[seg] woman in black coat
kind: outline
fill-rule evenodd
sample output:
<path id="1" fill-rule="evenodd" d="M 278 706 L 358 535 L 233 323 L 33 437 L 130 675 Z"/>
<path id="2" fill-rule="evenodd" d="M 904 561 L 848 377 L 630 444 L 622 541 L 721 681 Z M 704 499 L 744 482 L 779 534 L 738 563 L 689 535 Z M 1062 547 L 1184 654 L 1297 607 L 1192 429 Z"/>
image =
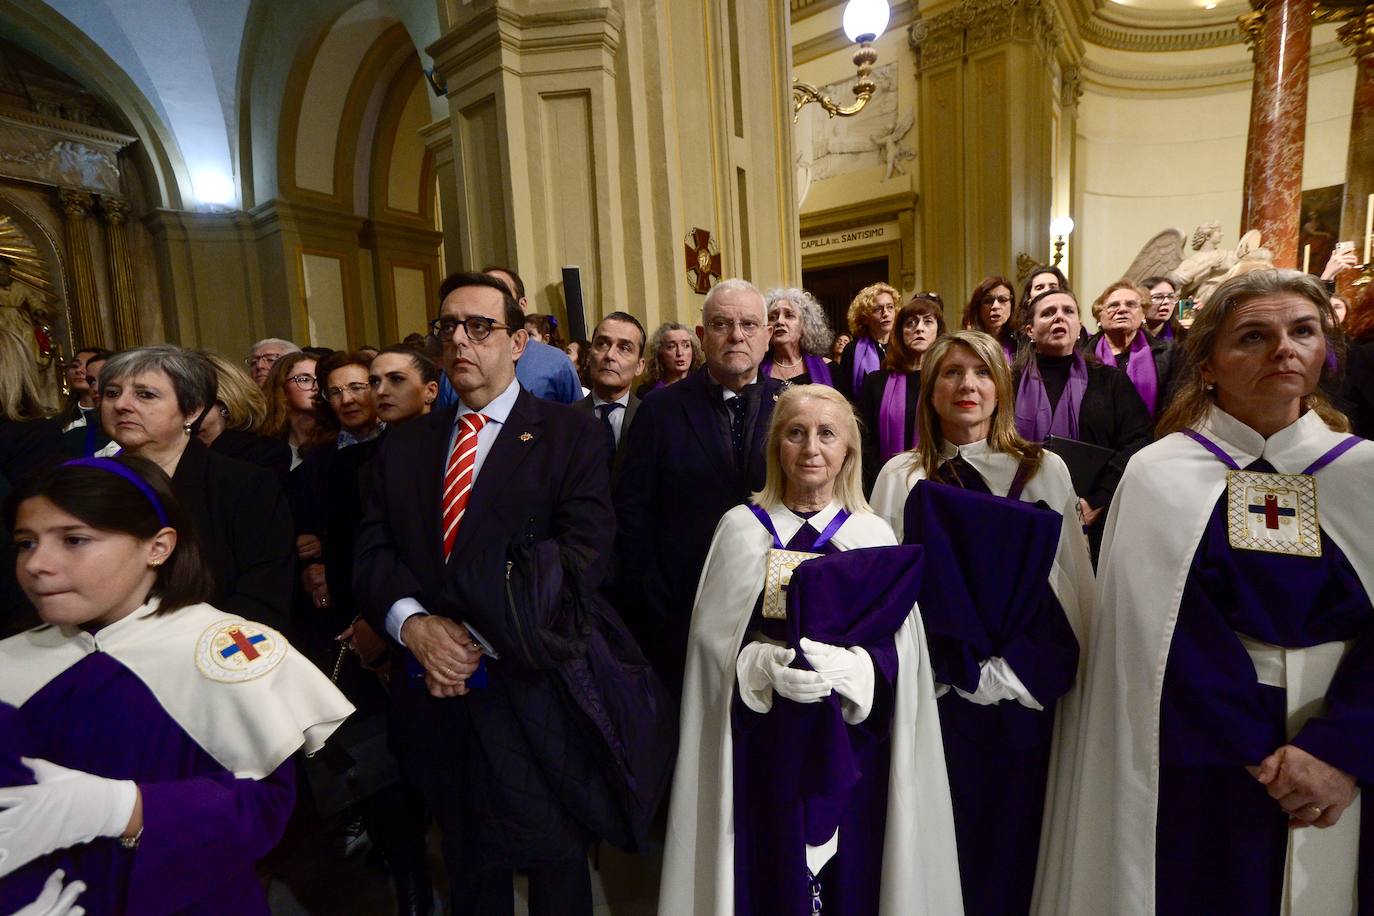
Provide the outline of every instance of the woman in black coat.
<path id="1" fill-rule="evenodd" d="M 1125 279 L 1109 285 L 1092 304 L 1092 313 L 1101 329 L 1089 338 L 1082 347 L 1084 353 L 1124 372 L 1136 388 L 1152 417 L 1157 417 L 1167 405 L 1174 381 L 1174 347 L 1171 342 L 1153 337 L 1144 327 L 1149 298 L 1144 289 Z"/>
<path id="2" fill-rule="evenodd" d="M 1074 440 L 1106 451 L 1094 454 L 1105 459 L 1092 475 L 1083 474 L 1083 462 L 1064 454 L 1073 476 L 1083 520 L 1095 558 L 1107 511 L 1131 455 L 1152 441 L 1152 419 L 1131 380 L 1125 374 L 1081 353 L 1077 346 L 1082 328 L 1076 296 L 1065 290 L 1049 290 L 1030 299 L 1022 321 L 1032 345 L 1019 358 L 1015 367 L 1017 432 L 1029 442 L 1042 442 L 1052 436 L 1062 440 Z"/>
<path id="3" fill-rule="evenodd" d="M 128 349 L 111 357 L 101 374 L 101 417 L 119 450 L 153 460 L 171 476 L 174 490 L 194 522 L 196 535 L 213 572 L 216 589 L 211 603 L 222 610 L 285 631 L 289 623 L 293 565 L 293 529 L 288 503 L 275 473 L 208 449 L 194 434 L 208 407 L 216 402 L 217 384 L 213 368 L 202 355 L 172 345 Z"/>
<path id="4" fill-rule="evenodd" d="M 288 483 L 292 457 L 290 447 L 280 439 L 260 435 L 259 430 L 267 415 L 267 402 L 263 391 L 241 367 L 212 352 L 198 351 L 209 361 L 215 372 L 217 385 L 216 399 L 213 406 L 203 417 L 196 435 L 206 445 L 218 453 L 268 469 L 276 475 L 284 489 Z"/>

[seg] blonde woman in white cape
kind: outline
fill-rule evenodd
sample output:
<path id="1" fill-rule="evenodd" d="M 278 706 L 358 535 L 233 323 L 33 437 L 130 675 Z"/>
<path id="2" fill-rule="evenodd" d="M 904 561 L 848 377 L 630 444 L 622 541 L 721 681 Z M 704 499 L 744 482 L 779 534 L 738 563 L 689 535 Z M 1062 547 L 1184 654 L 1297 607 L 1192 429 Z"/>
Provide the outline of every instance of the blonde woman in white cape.
<path id="1" fill-rule="evenodd" d="M 1220 285 L 1189 331 L 1176 399 L 1160 420 L 1161 439 L 1132 457 L 1107 522 L 1094 638 L 1086 687 L 1081 764 L 1073 781 L 1072 834 L 1063 872 L 1044 885 L 1042 912 L 1082 914 L 1229 913 L 1329 916 L 1371 912 L 1372 849 L 1361 847 L 1360 787 L 1374 780 L 1374 557 L 1369 546 L 1369 524 L 1374 515 L 1374 444 L 1348 435 L 1348 424 L 1317 391 L 1335 331 L 1327 293 L 1315 279 L 1295 271 L 1265 270 L 1241 275 Z"/>
<path id="2" fill-rule="evenodd" d="M 912 606 L 892 636 L 860 646 L 825 645 L 803 638 L 790 649 L 781 644 L 779 621 L 759 616 L 770 550 L 778 547 L 820 554 L 896 545 L 893 533 L 862 499 L 858 426 L 848 402 L 832 388 L 809 384 L 782 393 L 772 419 L 767 450 L 767 483 L 751 503 L 728 511 L 716 530 L 693 610 L 683 698 L 679 754 L 670 810 L 659 913 L 675 916 L 768 915 L 818 896 L 825 909 L 907 916 L 961 914 L 949 797 L 929 666 L 918 610 Z M 842 804 L 836 830 L 810 807 L 784 806 L 776 824 L 758 820 L 772 771 L 783 781 L 805 764 L 801 758 L 832 749 L 815 745 L 796 757 L 767 747 L 741 758 L 744 747 L 757 747 L 757 729 L 811 714 L 815 702 L 836 705 L 842 714 L 840 743 L 859 748 L 865 777 Z M 734 786 L 763 785 L 755 797 L 735 798 Z M 800 653 L 810 668 L 789 666 Z"/>
<path id="3" fill-rule="evenodd" d="M 953 578 L 924 600 L 927 637 L 959 649 L 937 652 L 934 668 L 938 689 L 948 775 L 953 797 L 965 910 L 970 914 L 1026 913 L 1038 873 L 1057 852 L 1057 839 L 1047 830 L 1063 798 L 1055 794 L 1053 776 L 1062 761 L 1070 758 L 1093 586 L 1092 570 L 1068 470 L 1059 456 L 1024 441 L 1015 429 L 1011 375 L 998 340 L 980 331 L 959 331 L 939 338 L 926 355 L 918 414 L 919 448 L 893 457 L 882 469 L 873 492 L 874 509 L 902 533 L 907 513 L 929 532 L 906 530 L 905 543 L 926 543 L 928 579 L 948 570 Z"/>

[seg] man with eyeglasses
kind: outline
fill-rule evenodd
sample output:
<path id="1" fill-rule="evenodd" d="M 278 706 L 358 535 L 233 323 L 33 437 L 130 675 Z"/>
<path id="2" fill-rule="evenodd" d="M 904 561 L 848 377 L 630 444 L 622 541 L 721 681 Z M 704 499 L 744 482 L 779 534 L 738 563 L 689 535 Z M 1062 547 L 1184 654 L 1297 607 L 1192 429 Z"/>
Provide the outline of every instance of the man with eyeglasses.
<path id="1" fill-rule="evenodd" d="M 259 387 L 263 387 L 272 368 L 278 360 L 287 354 L 301 351 L 301 347 L 291 341 L 277 338 L 268 338 L 259 341 L 253 345 L 249 356 L 245 358 L 244 364 Z"/>
<path id="2" fill-rule="evenodd" d="M 454 914 L 510 911 L 513 868 L 529 874 L 531 914 L 589 914 L 592 909 L 587 853 L 600 831 L 589 826 L 610 803 L 607 776 L 567 703 L 568 691 L 556 670 L 529 668 L 512 598 L 542 587 L 513 569 L 514 550 L 554 542 L 567 563 L 581 568 L 588 589 L 597 587 L 612 546 L 614 527 L 601 425 L 586 413 L 536 398 L 516 381 L 516 366 L 529 341 L 519 305 L 502 281 L 477 272 L 451 275 L 440 287 L 441 307 L 431 329 L 443 343 L 443 368 L 459 402 L 392 428 L 378 451 L 357 540 L 354 584 L 375 625 L 410 653 L 393 680 L 392 738 L 408 774 L 440 823 Z"/>
<path id="3" fill-rule="evenodd" d="M 758 372 L 771 340 L 762 292 L 744 279 L 727 279 L 707 293 L 698 334 L 703 344 L 706 365 L 680 382 L 653 393 L 644 400 L 631 429 L 615 491 L 618 522 L 617 551 L 619 570 L 617 601 L 668 688 L 680 695 L 690 615 L 697 584 L 715 528 L 723 514 L 763 486 L 765 475 L 764 442 L 775 401 L 784 383 Z"/>

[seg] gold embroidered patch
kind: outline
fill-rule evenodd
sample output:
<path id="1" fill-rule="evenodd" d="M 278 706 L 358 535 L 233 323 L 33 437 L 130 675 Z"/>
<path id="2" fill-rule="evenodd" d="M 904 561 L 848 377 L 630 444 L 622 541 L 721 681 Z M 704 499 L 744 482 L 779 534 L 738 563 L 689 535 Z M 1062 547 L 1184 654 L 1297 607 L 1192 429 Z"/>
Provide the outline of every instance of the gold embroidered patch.
<path id="1" fill-rule="evenodd" d="M 273 629 L 245 621 L 236 620 L 213 625 L 205 630 L 197 641 L 196 657 L 197 667 L 206 678 L 223 683 L 236 683 L 254 679 L 270 672 L 285 658 L 289 647 L 287 641 Z"/>
<path id="2" fill-rule="evenodd" d="M 761 614 L 765 619 L 786 620 L 786 590 L 789 584 L 793 570 L 806 560 L 823 555 L 817 553 L 771 548 L 768 553 Z"/>
<path id="3" fill-rule="evenodd" d="M 1321 548 L 1315 477 L 1307 474 L 1285 474 L 1232 470 L 1227 475 L 1228 509 L 1227 515 L 1229 543 L 1233 548 L 1308 557 L 1320 557 Z"/>

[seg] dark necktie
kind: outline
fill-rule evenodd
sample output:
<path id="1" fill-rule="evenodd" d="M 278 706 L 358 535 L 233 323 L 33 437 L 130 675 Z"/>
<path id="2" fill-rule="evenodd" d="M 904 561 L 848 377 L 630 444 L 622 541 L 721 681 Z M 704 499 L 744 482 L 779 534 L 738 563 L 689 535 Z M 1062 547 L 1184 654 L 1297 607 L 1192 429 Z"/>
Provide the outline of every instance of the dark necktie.
<path id="1" fill-rule="evenodd" d="M 974 467 L 961 456 L 957 455 L 938 466 L 934 479 L 938 482 L 981 493 L 990 494 L 990 490 L 984 480 Z"/>
<path id="2" fill-rule="evenodd" d="M 604 427 L 608 463 L 613 462 L 616 453 L 617 443 L 614 426 L 611 421 L 612 411 L 625 407 L 617 402 L 607 402 L 596 406 L 596 411 L 599 415 Z"/>
<path id="3" fill-rule="evenodd" d="M 731 414 L 731 439 L 736 467 L 743 467 L 745 420 L 747 405 L 746 398 L 742 394 L 730 399 L 726 402 Z"/>

